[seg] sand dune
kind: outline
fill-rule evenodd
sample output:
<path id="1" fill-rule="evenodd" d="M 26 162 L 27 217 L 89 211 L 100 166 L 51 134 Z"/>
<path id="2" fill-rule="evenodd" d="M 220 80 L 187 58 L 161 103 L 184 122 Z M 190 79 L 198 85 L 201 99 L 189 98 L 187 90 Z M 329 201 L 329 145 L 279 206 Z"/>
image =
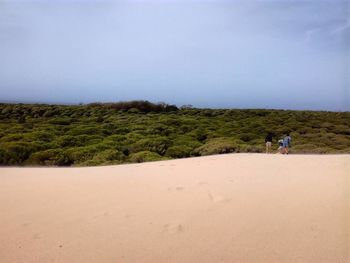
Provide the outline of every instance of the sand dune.
<path id="1" fill-rule="evenodd" d="M 0 168 L 0 263 L 24 262 L 105 263 L 131 262 L 144 263 L 171 262 L 182 263 L 193 262 L 204 263 L 227 262 L 316 262 L 343 263 L 350 262 L 349 246 L 350 228 L 350 155 L 316 156 L 298 155 L 231 154 L 226 155 L 127 165 L 85 168 Z"/>

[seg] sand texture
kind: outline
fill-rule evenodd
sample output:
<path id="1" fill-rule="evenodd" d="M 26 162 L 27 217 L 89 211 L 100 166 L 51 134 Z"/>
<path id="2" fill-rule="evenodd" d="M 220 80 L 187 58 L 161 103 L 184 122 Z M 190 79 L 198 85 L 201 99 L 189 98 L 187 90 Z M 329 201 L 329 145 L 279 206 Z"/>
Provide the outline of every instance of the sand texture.
<path id="1" fill-rule="evenodd" d="M 51 262 L 78 263 L 173 263 L 208 263 L 225 262 L 229 263 L 274 262 L 350 263 L 349 245 L 350 235 L 350 155 L 298 155 L 231 154 L 225 155 L 137 164 L 86 168 L 0 168 L 0 263 L 47 263 Z"/>

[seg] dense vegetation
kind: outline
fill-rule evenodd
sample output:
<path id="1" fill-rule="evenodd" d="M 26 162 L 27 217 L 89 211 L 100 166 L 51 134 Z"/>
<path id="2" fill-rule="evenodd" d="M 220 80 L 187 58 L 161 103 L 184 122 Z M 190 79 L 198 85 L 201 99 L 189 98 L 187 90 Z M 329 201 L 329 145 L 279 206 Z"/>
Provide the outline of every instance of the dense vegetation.
<path id="1" fill-rule="evenodd" d="M 285 132 L 290 132 L 294 143 L 290 153 L 350 153 L 350 112 L 325 112 L 270 110 L 236 110 L 214 109 L 194 109 L 190 107 L 183 107 L 179 109 L 173 105 L 152 103 L 144 101 L 100 104 L 76 105 L 0 104 L 0 165 L 55 165 L 60 166 L 83 165 L 99 165 L 138 162 L 235 152 L 264 152 L 264 137 L 269 130 L 274 133 L 276 142 Z M 276 151 L 277 147 L 275 142 L 273 146 Z"/>

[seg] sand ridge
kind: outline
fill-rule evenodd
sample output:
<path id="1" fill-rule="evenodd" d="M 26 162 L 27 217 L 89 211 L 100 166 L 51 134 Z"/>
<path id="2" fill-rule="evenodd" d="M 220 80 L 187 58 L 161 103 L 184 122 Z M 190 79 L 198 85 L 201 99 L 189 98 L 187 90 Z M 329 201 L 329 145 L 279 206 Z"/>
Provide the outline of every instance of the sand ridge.
<path id="1" fill-rule="evenodd" d="M 101 263 L 118 262 L 264 262 L 349 262 L 350 211 L 350 155 L 299 155 L 230 154 L 186 159 L 127 165 L 83 168 L 0 168 L 0 263 L 27 262 L 67 262 L 82 263 L 97 262 Z"/>

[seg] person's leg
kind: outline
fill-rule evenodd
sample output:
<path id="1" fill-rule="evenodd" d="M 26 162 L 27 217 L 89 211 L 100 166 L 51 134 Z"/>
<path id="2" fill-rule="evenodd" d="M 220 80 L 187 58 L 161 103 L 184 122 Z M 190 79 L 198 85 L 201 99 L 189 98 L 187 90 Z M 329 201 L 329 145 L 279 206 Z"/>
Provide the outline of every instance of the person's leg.
<path id="1" fill-rule="evenodd" d="M 266 155 L 268 152 L 268 143 L 266 141 Z"/>

